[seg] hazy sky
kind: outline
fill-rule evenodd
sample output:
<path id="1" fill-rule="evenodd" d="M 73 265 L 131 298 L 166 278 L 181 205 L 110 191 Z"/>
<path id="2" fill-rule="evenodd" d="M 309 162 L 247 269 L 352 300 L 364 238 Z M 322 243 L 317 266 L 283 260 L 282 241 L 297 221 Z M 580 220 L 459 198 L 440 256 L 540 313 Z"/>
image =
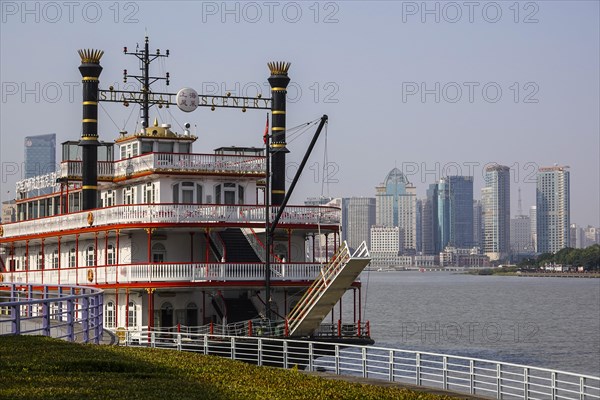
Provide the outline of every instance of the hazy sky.
<path id="1" fill-rule="evenodd" d="M 171 72 L 170 93 L 187 86 L 204 93 L 254 95 L 260 87 L 264 96 L 269 96 L 267 61 L 291 61 L 288 112 L 288 128 L 329 114 L 327 137 L 320 140 L 294 198 L 297 203 L 309 196 L 374 196 L 375 188 L 395 165 L 404 171 L 422 197 L 428 184 L 445 175 L 475 175 L 475 198 L 479 198 L 485 164 L 500 163 L 512 167 L 512 212 L 517 213 L 517 189 L 521 187 L 524 210 L 535 203 L 535 173 L 539 166 L 569 165 L 571 173 L 571 222 L 600 226 L 599 1 L 480 2 L 194 2 L 39 2 L 1 1 L 0 76 L 2 87 L 0 114 L 1 200 L 12 198 L 23 159 L 23 136 L 56 132 L 58 142 L 77 138 L 81 130 L 81 91 L 78 48 L 103 49 L 101 87 L 122 87 L 122 69 L 137 72 L 137 60 L 121 53 L 124 45 L 134 50 L 148 32 L 152 49 L 171 50 L 171 57 L 155 65 L 153 73 Z M 161 109 L 161 122 L 171 122 L 179 131 L 179 124 L 190 122 L 199 138 L 194 152 L 209 153 L 218 146 L 261 146 L 266 112 L 218 109 L 215 113 L 203 108 L 188 115 L 172 107 L 170 114 Z M 104 102 L 99 118 L 100 138 L 113 141 L 119 129 L 134 130 L 138 110 Z M 307 134 L 289 144 L 289 160 L 299 162 L 311 137 Z"/>

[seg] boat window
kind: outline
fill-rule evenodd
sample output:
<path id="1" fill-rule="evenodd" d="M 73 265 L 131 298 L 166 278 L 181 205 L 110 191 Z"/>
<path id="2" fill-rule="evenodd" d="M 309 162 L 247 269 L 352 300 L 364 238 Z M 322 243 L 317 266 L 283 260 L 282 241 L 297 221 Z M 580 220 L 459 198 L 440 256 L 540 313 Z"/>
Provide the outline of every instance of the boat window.
<path id="1" fill-rule="evenodd" d="M 76 266 L 77 257 L 76 256 L 76 250 L 75 248 L 71 248 L 69 251 L 69 267 L 71 268 L 75 268 Z"/>
<path id="2" fill-rule="evenodd" d="M 58 269 L 59 267 L 59 254 L 58 249 L 56 249 L 53 251 L 52 260 L 52 268 L 54 269 Z"/>
<path id="3" fill-rule="evenodd" d="M 114 302 L 110 301 L 106 303 L 104 312 L 105 316 L 104 326 L 107 328 L 115 328 L 116 322 L 116 312 Z"/>
<path id="4" fill-rule="evenodd" d="M 132 156 L 134 157 L 139 155 L 138 148 L 139 148 L 139 144 L 137 142 L 133 142 L 135 143 L 132 143 Z"/>
<path id="5" fill-rule="evenodd" d="M 158 152 L 165 153 L 173 153 L 173 142 L 158 142 Z"/>
<path id="6" fill-rule="evenodd" d="M 136 202 L 136 188 L 134 187 L 127 187 L 123 189 L 123 203 L 127 205 L 128 204 L 135 204 Z"/>
<path id="7" fill-rule="evenodd" d="M 221 184 L 215 186 L 215 192 L 216 204 L 244 204 L 244 189 L 242 186 L 235 183 L 228 182 L 221 185 Z"/>
<path id="8" fill-rule="evenodd" d="M 127 326 L 130 327 L 136 327 L 137 325 L 137 307 L 135 302 L 131 300 L 128 304 L 128 319 Z"/>
<path id="9" fill-rule="evenodd" d="M 143 202 L 147 204 L 151 204 L 156 202 L 156 185 L 153 183 L 147 183 L 145 187 L 144 186 L 143 198 Z"/>
<path id="10" fill-rule="evenodd" d="M 115 248 L 113 244 L 109 244 L 107 247 L 107 257 L 106 264 L 109 265 L 114 265 L 116 261 L 115 252 Z"/>
<path id="11" fill-rule="evenodd" d="M 166 249 L 163 244 L 159 243 L 157 243 L 152 246 L 152 259 L 153 263 L 161 263 L 165 261 L 166 259 Z"/>
<path id="12" fill-rule="evenodd" d="M 96 257 L 95 250 L 94 246 L 89 245 L 86 251 L 86 266 L 95 266 L 96 264 Z"/>
<path id="13" fill-rule="evenodd" d="M 179 143 L 179 153 L 190 153 L 190 144 L 188 143 Z"/>
<path id="14" fill-rule="evenodd" d="M 141 144 L 141 153 L 144 154 L 153 152 L 153 142 L 151 141 L 142 141 Z"/>

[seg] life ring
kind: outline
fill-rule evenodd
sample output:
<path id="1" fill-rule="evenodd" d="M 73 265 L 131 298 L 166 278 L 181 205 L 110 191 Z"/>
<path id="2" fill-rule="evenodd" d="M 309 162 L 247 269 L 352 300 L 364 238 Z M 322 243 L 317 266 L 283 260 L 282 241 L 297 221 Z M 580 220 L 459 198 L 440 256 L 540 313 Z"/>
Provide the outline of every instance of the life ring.
<path id="1" fill-rule="evenodd" d="M 2 274 L 0 274 L 0 283 L 4 281 L 4 275 Z"/>
<path id="2" fill-rule="evenodd" d="M 93 270 L 89 269 L 87 272 L 87 278 L 89 282 L 93 282 L 94 278 L 94 274 Z"/>
<path id="3" fill-rule="evenodd" d="M 92 212 L 89 212 L 87 216 L 87 221 L 90 226 L 92 225 L 94 221 L 94 217 Z"/>
<path id="4" fill-rule="evenodd" d="M 0 224 L 0 237 L 2 237 L 4 233 L 3 225 L 2 227 Z"/>

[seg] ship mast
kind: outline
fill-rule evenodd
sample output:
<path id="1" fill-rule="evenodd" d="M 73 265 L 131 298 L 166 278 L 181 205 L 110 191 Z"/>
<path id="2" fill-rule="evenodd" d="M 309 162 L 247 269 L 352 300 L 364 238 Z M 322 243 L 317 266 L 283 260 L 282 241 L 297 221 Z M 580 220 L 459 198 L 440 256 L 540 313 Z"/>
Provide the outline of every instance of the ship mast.
<path id="1" fill-rule="evenodd" d="M 154 103 L 149 101 L 149 97 L 151 92 L 150 87 L 152 84 L 159 80 L 165 80 L 168 87 L 170 83 L 170 76 L 169 72 L 166 72 L 165 77 L 158 77 L 150 76 L 149 71 L 150 64 L 157 59 L 163 57 L 169 57 L 170 52 L 167 48 L 166 54 L 161 54 L 159 49 L 156 50 L 154 54 L 150 54 L 149 47 L 149 38 L 146 36 L 143 50 L 139 51 L 136 45 L 136 52 L 128 52 L 128 48 L 124 47 L 124 54 L 128 55 L 132 55 L 138 58 L 141 64 L 141 75 L 134 75 L 128 74 L 127 68 L 123 70 L 123 82 L 126 83 L 128 78 L 134 78 L 141 84 L 142 100 L 140 104 L 143 129 L 149 127 L 149 109 Z M 158 108 L 162 107 L 161 103 Z M 168 103 L 165 107 L 169 107 Z"/>

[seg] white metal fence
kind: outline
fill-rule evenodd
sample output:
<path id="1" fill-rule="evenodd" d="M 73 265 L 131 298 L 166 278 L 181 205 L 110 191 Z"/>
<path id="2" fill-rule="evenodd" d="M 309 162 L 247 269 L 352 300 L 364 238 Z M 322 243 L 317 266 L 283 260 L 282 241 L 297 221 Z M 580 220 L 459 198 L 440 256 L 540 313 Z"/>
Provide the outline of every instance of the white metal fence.
<path id="1" fill-rule="evenodd" d="M 351 345 L 299 340 L 290 340 L 255 337 L 242 337 L 144 330 L 127 332 L 124 344 L 130 346 L 143 346 L 190 351 L 215 355 L 257 364 L 288 368 L 295 366 L 310 371 L 323 371 L 343 375 L 352 375 L 401 382 L 471 394 L 506 399 L 600 399 L 600 378 L 591 376 L 516 364 L 450 355 L 369 346 Z"/>

